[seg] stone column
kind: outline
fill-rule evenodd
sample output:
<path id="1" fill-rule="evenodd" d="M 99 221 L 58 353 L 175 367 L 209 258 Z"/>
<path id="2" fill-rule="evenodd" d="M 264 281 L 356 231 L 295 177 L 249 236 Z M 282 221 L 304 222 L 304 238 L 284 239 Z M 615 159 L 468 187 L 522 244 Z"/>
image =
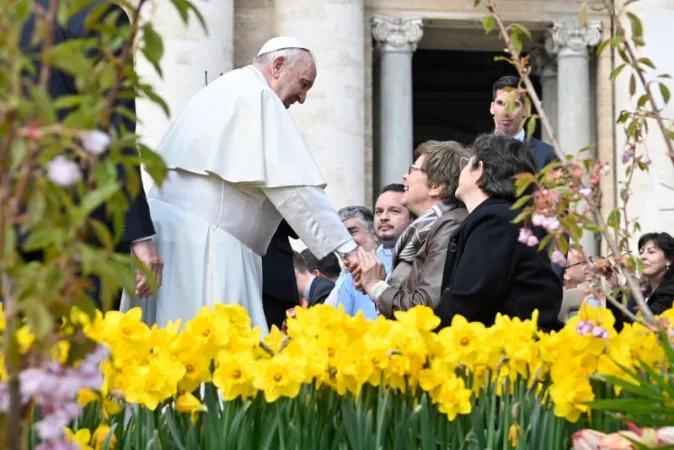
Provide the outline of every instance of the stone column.
<path id="1" fill-rule="evenodd" d="M 183 23 L 175 7 L 168 1 L 148 2 L 143 10 L 144 18 L 151 20 L 155 29 L 163 37 L 164 53 L 161 63 L 163 77 L 158 76 L 139 50 L 135 58 L 137 72 L 144 82 L 153 85 L 159 94 L 169 106 L 171 118 L 177 116 L 187 101 L 201 88 L 232 68 L 233 62 L 234 0 L 195 1 L 195 3 L 206 23 L 207 35 L 196 17 L 192 12 L 187 28 Z M 137 130 L 144 142 L 153 149 L 158 145 L 170 122 L 162 110 L 152 102 L 144 99 L 138 99 L 136 108 L 139 119 Z M 145 188 L 149 190 L 151 180 L 148 176 L 144 176 Z"/>
<path id="2" fill-rule="evenodd" d="M 296 37 L 307 44 L 311 49 L 317 63 L 317 78 L 303 105 L 295 104 L 289 110 L 328 183 L 327 193 L 336 208 L 348 205 L 363 205 L 365 201 L 365 169 L 364 164 L 365 148 L 364 125 L 365 52 L 364 47 L 364 13 L 363 0 L 276 0 L 277 34 Z"/>
<path id="3" fill-rule="evenodd" d="M 535 74 L 540 77 L 543 107 L 551 123 L 554 134 L 558 134 L 557 120 L 558 96 L 558 77 L 557 72 L 556 59 L 543 48 L 537 48 L 532 54 L 532 67 Z M 539 125 L 541 128 L 542 140 L 547 143 L 551 143 L 551 137 L 543 126 Z"/>
<path id="4" fill-rule="evenodd" d="M 379 128 L 378 132 L 379 142 L 375 166 L 378 173 L 377 179 L 381 185 L 392 183 L 400 183 L 402 175 L 413 161 L 413 122 L 412 99 L 412 57 L 418 43 L 423 35 L 422 19 L 406 19 L 375 16 L 372 21 L 372 33 L 376 41 L 379 52 L 380 64 L 378 119 Z"/>
<path id="5" fill-rule="evenodd" d="M 595 113 L 592 108 L 588 46 L 595 46 L 599 44 L 601 37 L 601 22 L 592 22 L 586 28 L 577 23 L 555 23 L 552 28 L 551 37 L 546 44 L 548 51 L 557 54 L 558 78 L 558 140 L 562 151 L 569 155 L 578 154 L 580 150 L 592 144 L 593 133 L 591 128 L 592 120 L 591 115 Z M 596 254 L 598 248 L 597 241 L 591 233 L 585 233 L 582 239 L 582 245 L 588 254 Z"/>

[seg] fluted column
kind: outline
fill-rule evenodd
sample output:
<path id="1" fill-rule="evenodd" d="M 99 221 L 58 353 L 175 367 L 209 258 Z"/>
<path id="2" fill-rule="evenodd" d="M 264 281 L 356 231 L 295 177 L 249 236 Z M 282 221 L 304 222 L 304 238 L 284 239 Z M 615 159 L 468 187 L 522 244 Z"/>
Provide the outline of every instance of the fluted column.
<path id="1" fill-rule="evenodd" d="M 591 144 L 592 135 L 591 128 L 591 102 L 590 75 L 588 46 L 596 46 L 600 42 L 601 34 L 601 25 L 598 21 L 584 27 L 577 23 L 554 23 L 551 36 L 547 44 L 549 52 L 557 54 L 558 88 L 558 119 L 559 141 L 562 150 L 569 154 L 574 154 Z"/>
<path id="2" fill-rule="evenodd" d="M 412 98 L 412 56 L 423 35 L 422 19 L 406 19 L 375 16 L 372 21 L 372 33 L 377 43 L 380 61 L 378 120 L 378 135 L 379 145 L 376 158 L 377 179 L 380 185 L 401 181 L 401 177 L 413 161 L 413 121 Z"/>
<path id="3" fill-rule="evenodd" d="M 558 134 L 557 118 L 558 110 L 558 77 L 556 59 L 553 55 L 550 55 L 544 48 L 537 48 L 532 54 L 532 62 L 534 73 L 540 78 L 543 107 L 550 121 L 554 133 Z M 551 137 L 545 128 L 541 124 L 542 140 L 547 143 L 551 143 Z"/>
<path id="4" fill-rule="evenodd" d="M 171 117 L 176 117 L 186 103 L 198 90 L 214 80 L 221 74 L 231 70 L 233 65 L 234 0 L 217 0 L 205 1 L 201 0 L 194 3 L 206 21 L 207 35 L 194 14 L 190 14 L 189 27 L 184 25 L 176 9 L 170 1 L 147 2 L 143 10 L 144 17 L 151 20 L 155 30 L 163 37 L 164 53 L 161 63 L 163 78 L 157 75 L 140 51 L 136 56 L 136 66 L 137 72 L 144 82 L 153 85 L 159 94 L 169 106 Z M 153 103 L 140 98 L 137 102 L 138 131 L 144 142 L 154 148 L 158 145 L 170 122 L 162 110 Z M 149 177 L 144 176 L 145 186 L 149 190 Z"/>
<path id="5" fill-rule="evenodd" d="M 601 22 L 591 22 L 586 28 L 578 23 L 555 23 L 552 28 L 551 37 L 546 44 L 548 51 L 557 54 L 558 80 L 558 139 L 561 149 L 567 154 L 575 154 L 592 144 L 591 115 L 595 113 L 592 109 L 589 58 L 588 47 L 598 45 L 601 38 Z M 584 233 L 582 240 L 583 249 L 590 254 L 596 254 L 598 247 L 594 234 Z"/>
<path id="6" fill-rule="evenodd" d="M 289 110 L 328 183 L 327 193 L 336 208 L 348 205 L 365 204 L 365 195 L 364 78 L 365 68 L 363 0 L 276 0 L 277 34 L 296 37 L 306 43 L 314 54 L 317 66 L 317 78 L 303 105 L 295 104 Z"/>

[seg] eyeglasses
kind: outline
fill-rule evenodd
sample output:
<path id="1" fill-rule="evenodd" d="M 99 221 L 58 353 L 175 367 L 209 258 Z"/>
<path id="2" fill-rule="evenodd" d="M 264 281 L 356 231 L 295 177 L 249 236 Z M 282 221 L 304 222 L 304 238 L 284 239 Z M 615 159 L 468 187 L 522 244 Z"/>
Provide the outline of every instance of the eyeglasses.
<path id="1" fill-rule="evenodd" d="M 413 163 L 412 165 L 411 163 L 408 169 L 408 175 L 411 175 L 412 172 L 418 170 L 418 171 L 425 172 L 425 169 L 422 168 Z"/>

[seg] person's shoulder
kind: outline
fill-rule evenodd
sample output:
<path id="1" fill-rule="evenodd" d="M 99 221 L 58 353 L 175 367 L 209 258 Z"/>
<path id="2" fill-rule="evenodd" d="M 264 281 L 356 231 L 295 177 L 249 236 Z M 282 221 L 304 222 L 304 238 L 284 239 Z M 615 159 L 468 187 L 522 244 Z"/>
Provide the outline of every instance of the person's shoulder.
<path id="1" fill-rule="evenodd" d="M 535 151 L 540 153 L 545 156 L 556 157 L 553 146 L 547 143 L 535 138 L 530 138 L 530 145 Z"/>

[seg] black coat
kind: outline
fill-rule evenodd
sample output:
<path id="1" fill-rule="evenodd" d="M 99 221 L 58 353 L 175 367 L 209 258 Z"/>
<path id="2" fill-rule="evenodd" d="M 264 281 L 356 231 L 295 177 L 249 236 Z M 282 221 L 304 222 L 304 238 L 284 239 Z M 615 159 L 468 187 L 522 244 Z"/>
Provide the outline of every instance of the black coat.
<path id="1" fill-rule="evenodd" d="M 480 322 L 488 326 L 493 324 L 497 313 L 528 320 L 536 308 L 539 313 L 539 326 L 545 330 L 558 329 L 563 325 L 557 318 L 563 298 L 561 279 L 553 272 L 546 252 L 539 252 L 536 247 L 529 247 L 517 241 L 521 225 L 510 222 L 518 215 L 519 210 L 511 210 L 512 203 L 506 200 L 488 199 L 471 212 L 450 239 L 443 278 L 441 299 L 435 313 L 441 318 L 441 327 L 448 326 L 455 315 L 462 315 L 469 321 Z"/>
<path id="2" fill-rule="evenodd" d="M 334 282 L 333 282 L 326 278 L 320 277 L 314 278 L 308 293 L 308 298 L 306 299 L 309 306 L 313 306 L 318 304 L 322 304 L 330 294 L 335 286 Z"/>
<path id="3" fill-rule="evenodd" d="M 552 146 L 535 138 L 531 138 L 529 141 L 529 144 L 533 151 L 535 156 L 537 169 L 538 171 L 542 170 L 545 166 L 554 161 L 558 161 L 557 155 L 556 155 Z"/>
<path id="4" fill-rule="evenodd" d="M 263 284 L 263 307 L 268 326 L 276 325 L 280 328 L 286 317 L 286 311 L 298 305 L 299 299 L 293 263 L 293 250 L 289 241 L 289 236 L 295 239 L 299 238 L 285 220 L 280 223 L 272 239 L 266 253 L 262 258 Z"/>
<path id="5" fill-rule="evenodd" d="M 674 306 L 674 282 L 670 281 L 662 284 L 653 292 L 649 295 L 645 294 L 647 304 L 654 315 L 661 314 Z M 625 323 L 629 323 L 632 321 L 627 317 L 616 307 L 611 303 L 607 301 L 607 308 L 611 310 L 615 318 L 614 328 L 618 331 L 622 330 Z M 630 294 L 627 305 L 628 309 L 635 314 L 638 314 L 639 310 L 634 297 Z M 624 294 L 617 299 L 624 299 Z"/>
<path id="6" fill-rule="evenodd" d="M 138 239 L 154 235 L 155 231 L 151 218 L 145 192 L 141 187 L 136 198 L 131 200 L 123 230 L 122 241 L 117 250 L 121 252 L 128 251 L 130 243 Z M 87 37 L 96 37 L 97 33 L 85 28 L 85 20 L 89 12 L 98 5 L 105 3 L 110 5 L 107 13 L 120 11 L 117 27 L 121 27 L 129 24 L 128 16 L 120 7 L 106 0 L 99 0 L 92 3 L 73 16 L 66 26 L 62 27 L 56 21 L 53 33 L 54 46 L 69 40 Z M 53 99 L 78 93 L 74 80 L 70 75 L 53 68 L 48 84 L 48 92 Z M 34 52 L 40 50 L 31 46 L 31 40 L 36 21 L 34 15 L 27 20 L 22 31 L 21 42 L 22 52 Z M 113 114 L 111 123 L 113 127 L 118 128 L 123 125 L 129 132 L 134 133 L 136 126 L 135 122 L 119 114 Z M 105 214 L 105 207 L 101 207 L 92 213 L 92 217 L 106 224 L 112 229 L 112 219 Z M 135 98 L 118 100 L 117 107 L 123 107 L 135 114 Z M 118 175 L 125 187 L 125 171 L 123 165 L 118 165 Z M 36 0 L 36 4 L 48 9 L 50 0 Z M 59 121 L 63 119 L 69 111 L 61 109 L 58 113 Z M 36 61 L 36 72 L 39 77 L 40 63 Z M 136 167 L 136 175 L 140 181 L 140 168 Z M 131 154 L 136 153 L 137 149 L 126 149 Z"/>

